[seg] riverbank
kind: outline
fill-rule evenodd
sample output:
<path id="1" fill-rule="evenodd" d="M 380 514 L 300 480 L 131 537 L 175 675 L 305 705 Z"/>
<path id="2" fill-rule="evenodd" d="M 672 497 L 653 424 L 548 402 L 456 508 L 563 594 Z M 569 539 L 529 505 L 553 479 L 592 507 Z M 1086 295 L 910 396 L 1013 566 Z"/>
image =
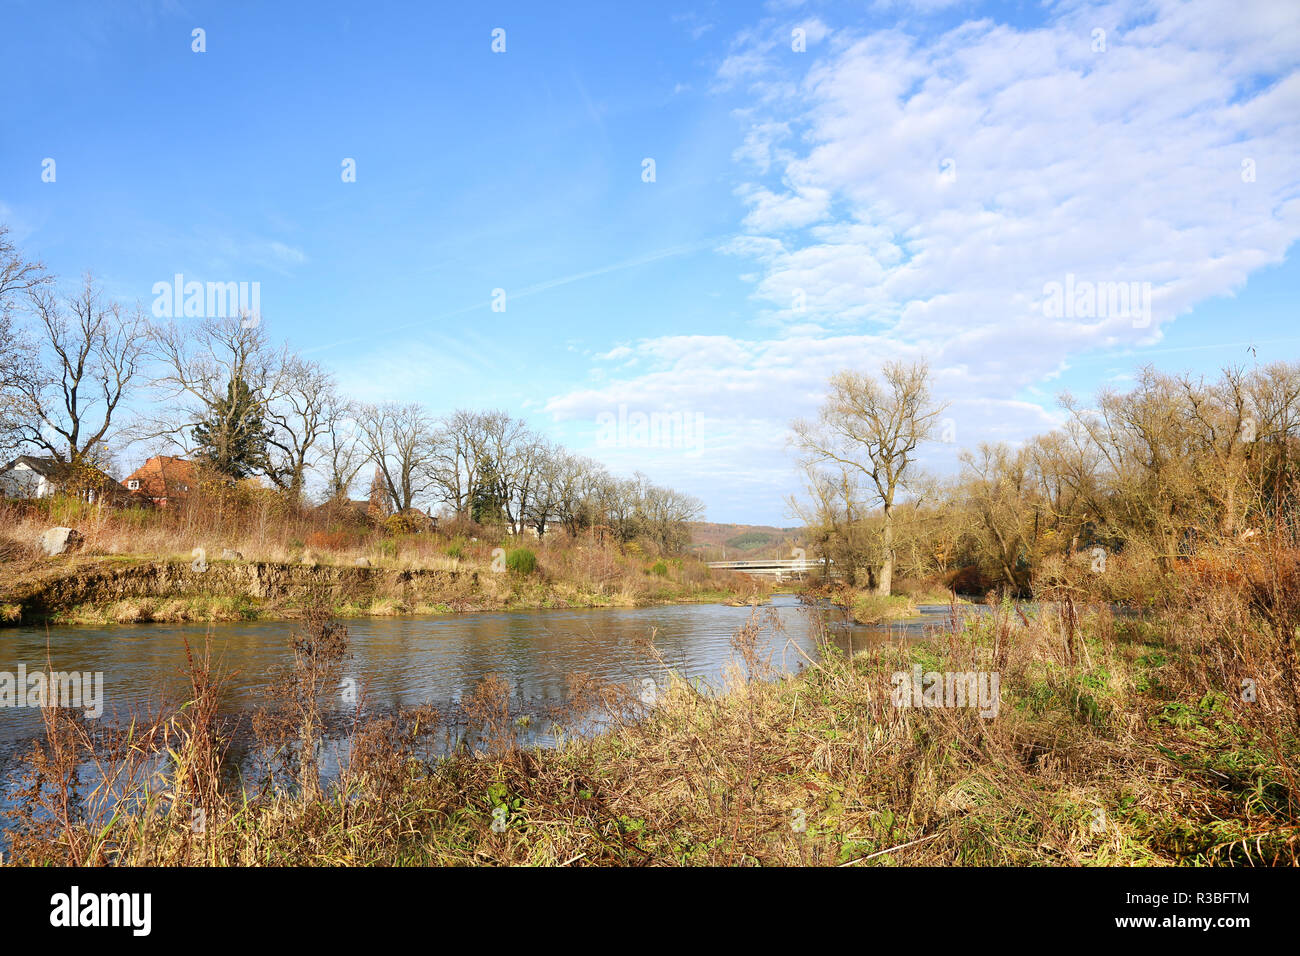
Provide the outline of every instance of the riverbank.
<path id="1" fill-rule="evenodd" d="M 313 763 L 296 763 L 275 789 L 232 790 L 221 773 L 222 730 L 202 715 L 215 713 L 221 681 L 198 660 L 195 700 L 159 732 L 185 771 L 158 782 L 173 801 L 165 814 L 158 797 L 144 795 L 141 813 L 118 816 L 91 804 L 81 820 L 55 825 L 31 816 L 17 821 L 13 858 L 22 863 L 233 865 L 1295 865 L 1300 842 L 1299 744 L 1287 689 L 1270 661 L 1287 650 L 1255 629 L 1234 663 L 1204 652 L 1220 638 L 1223 604 L 1180 602 L 1143 619 L 1116 619 L 1103 604 L 1087 609 L 1064 600 L 1038 618 L 1005 604 L 989 614 L 965 616 L 933 640 L 874 645 L 850 660 L 830 647 L 798 675 L 781 679 L 757 652 L 771 617 L 759 610 L 732 640 L 736 663 L 725 694 L 702 693 L 694 682 L 677 678 L 651 695 L 571 674 L 566 698 L 541 719 L 554 724 L 560 744 L 551 750 L 521 747 L 511 684 L 499 677 L 485 678 L 465 701 L 464 737 L 475 744 L 442 758 L 429 756 L 448 729 L 447 717 L 422 708 L 360 721 L 333 789 L 322 789 Z M 944 701 L 944 693 L 900 699 L 900 689 L 952 674 L 983 675 L 986 696 Z M 587 738 L 573 732 L 596 703 L 615 720 L 606 732 Z M 75 727 L 52 720 L 46 737 L 76 753 Z M 44 761 L 42 786 L 58 796 L 58 762 Z M 1247 696 L 1236 668 L 1255 674 Z M 204 829 L 192 828 L 192 808 L 204 813 Z M 327 647 L 324 627 L 311 647 Z M 326 665 L 320 686 L 334 687 Z"/>
<path id="2" fill-rule="evenodd" d="M 73 555 L 50 559 L 8 563 L 0 590 L 0 626 L 35 623 L 104 625 L 149 622 L 200 622 L 295 619 L 306 605 L 324 603 L 335 618 L 538 608 L 630 607 L 669 603 L 720 602 L 756 595 L 755 584 L 740 575 L 701 575 L 694 569 L 662 562 L 662 573 L 611 564 L 608 573 L 593 577 L 559 561 L 551 571 L 543 565 L 528 574 L 445 558 L 438 567 L 360 567 L 335 564 L 229 560 L 165 559 L 126 555 Z"/>
<path id="3" fill-rule="evenodd" d="M 0 625 L 44 622 L 59 624 L 170 623 L 290 619 L 300 616 L 303 606 L 324 600 L 337 618 L 532 608 L 633 607 L 669 603 L 738 600 L 764 595 L 766 587 L 741 574 L 714 570 L 693 556 L 667 552 L 649 536 L 618 536 L 605 526 L 573 532 L 557 525 L 544 535 L 507 533 L 502 524 L 484 525 L 456 518 L 440 525 L 418 512 L 381 520 L 342 503 L 310 508 L 271 491 L 242 485 L 210 489 L 175 508 L 116 508 L 64 496 L 22 502 L 0 501 Z M 67 553 L 47 558 L 41 540 L 52 526 L 75 530 Z"/>

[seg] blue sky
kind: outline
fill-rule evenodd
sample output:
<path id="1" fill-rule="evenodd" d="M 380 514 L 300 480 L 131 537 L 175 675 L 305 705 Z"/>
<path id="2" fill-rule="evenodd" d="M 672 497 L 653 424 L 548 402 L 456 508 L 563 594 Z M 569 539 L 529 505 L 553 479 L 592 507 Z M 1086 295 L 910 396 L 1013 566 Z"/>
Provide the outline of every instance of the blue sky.
<path id="1" fill-rule="evenodd" d="M 9 111 L 0 130 L 0 214 L 24 249 L 70 280 L 90 268 L 116 297 L 149 305 L 156 281 L 258 281 L 268 331 L 331 368 L 357 398 L 419 400 L 438 412 L 460 406 L 509 408 L 555 438 L 628 474 L 635 469 L 704 498 L 710 520 L 791 523 L 783 500 L 799 486 L 783 437 L 790 418 L 813 413 L 831 371 L 923 356 L 931 360 L 960 444 L 1022 439 L 1059 421 L 1056 394 L 1122 385 L 1141 364 L 1211 374 L 1220 365 L 1298 357 L 1296 240 L 1300 219 L 1300 5 L 1272 2 L 975 4 L 943 2 L 579 5 L 542 13 L 536 4 L 434 4 L 50 3 L 4 2 L 0 65 Z M 1150 321 L 1043 317 L 1044 283 L 1066 278 L 1151 284 Z M 701 423 L 691 448 L 598 446 L 597 417 L 621 408 L 683 414 Z M 951 469 L 956 446 L 933 446 L 924 464 Z M 505 289 L 506 311 L 491 311 L 492 290 Z M 493 29 L 505 29 L 505 53 L 491 51 Z M 193 29 L 205 30 L 206 53 L 191 50 Z M 40 178 L 46 157 L 56 160 L 55 182 Z M 347 158 L 356 161 L 356 182 L 340 177 Z M 644 159 L 655 160 L 654 182 L 643 182 Z"/>

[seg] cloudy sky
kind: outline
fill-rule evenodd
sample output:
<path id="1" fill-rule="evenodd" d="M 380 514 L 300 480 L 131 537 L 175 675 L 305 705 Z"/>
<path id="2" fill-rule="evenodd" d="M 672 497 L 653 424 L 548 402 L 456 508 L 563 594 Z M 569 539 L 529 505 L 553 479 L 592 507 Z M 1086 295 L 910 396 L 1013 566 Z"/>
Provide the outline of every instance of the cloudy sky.
<path id="1" fill-rule="evenodd" d="M 799 486 L 786 439 L 790 419 L 815 412 L 830 372 L 906 357 L 930 361 L 955 441 L 925 449 L 926 467 L 951 469 L 959 446 L 1024 438 L 1059 422 L 1058 394 L 1123 386 L 1142 364 L 1212 375 L 1219 366 L 1300 357 L 1300 272 L 1292 246 L 1300 231 L 1300 4 L 1284 0 L 976 4 L 946 0 L 592 5 L 544 13 L 536 3 L 471 5 L 313 3 L 300 6 L 169 2 L 50 4 L 10 0 L 0 15 L 0 78 L 9 95 L 0 135 L 0 216 L 26 250 L 69 279 L 90 268 L 115 296 L 151 307 L 158 281 L 257 281 L 267 329 L 328 366 L 357 398 L 513 410 L 553 437 L 628 474 L 635 469 L 704 498 L 710 520 L 792 524 L 783 500 Z M 1081 299 L 1053 307 L 1051 291 L 1121 284 L 1137 293 L 1128 314 L 1109 314 Z M 685 435 L 602 429 L 602 420 L 680 415 Z"/>

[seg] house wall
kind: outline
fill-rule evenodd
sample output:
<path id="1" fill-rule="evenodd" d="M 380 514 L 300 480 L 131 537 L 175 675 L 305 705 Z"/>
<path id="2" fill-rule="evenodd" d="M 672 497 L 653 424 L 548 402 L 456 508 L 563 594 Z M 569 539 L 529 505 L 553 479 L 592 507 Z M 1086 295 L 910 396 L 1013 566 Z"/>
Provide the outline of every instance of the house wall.
<path id="1" fill-rule="evenodd" d="M 52 485 L 47 478 L 22 463 L 0 475 L 0 494 L 10 498 L 42 498 L 50 496 L 54 490 Z"/>

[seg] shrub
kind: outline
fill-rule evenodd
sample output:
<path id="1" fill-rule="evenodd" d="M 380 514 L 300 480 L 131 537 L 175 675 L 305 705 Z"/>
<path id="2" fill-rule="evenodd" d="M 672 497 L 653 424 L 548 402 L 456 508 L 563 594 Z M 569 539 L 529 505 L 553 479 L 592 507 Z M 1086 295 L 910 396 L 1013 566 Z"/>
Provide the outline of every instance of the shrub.
<path id="1" fill-rule="evenodd" d="M 533 573 L 536 567 L 536 556 L 532 550 L 525 548 L 517 548 L 508 552 L 506 558 L 506 565 L 509 570 L 520 574 L 527 575 Z"/>
<path id="2" fill-rule="evenodd" d="M 418 532 L 415 522 L 407 514 L 396 514 L 387 518 L 384 523 L 384 533 L 395 536 L 413 534 Z"/>
<path id="3" fill-rule="evenodd" d="M 308 534 L 306 540 L 307 546 L 320 550 L 335 551 L 341 551 L 353 544 L 355 536 L 340 530 L 314 531 Z"/>
<path id="4" fill-rule="evenodd" d="M 993 582 L 977 566 L 965 566 L 949 573 L 944 582 L 945 586 L 959 594 L 967 594 L 982 595 L 991 589 Z"/>
<path id="5" fill-rule="evenodd" d="M 901 595 L 881 595 L 866 591 L 860 591 L 852 596 L 849 602 L 854 619 L 859 623 L 868 625 L 886 622 L 894 619 L 910 617 L 916 613 L 915 605 L 909 597 Z"/>
<path id="6" fill-rule="evenodd" d="M 658 560 L 651 566 L 650 571 L 651 574 L 661 577 L 668 577 L 669 573 L 668 565 L 662 560 Z"/>
<path id="7" fill-rule="evenodd" d="M 439 522 L 439 529 L 452 540 L 464 540 L 481 537 L 485 532 L 484 528 L 467 517 L 454 516 L 449 518 L 445 518 Z"/>

